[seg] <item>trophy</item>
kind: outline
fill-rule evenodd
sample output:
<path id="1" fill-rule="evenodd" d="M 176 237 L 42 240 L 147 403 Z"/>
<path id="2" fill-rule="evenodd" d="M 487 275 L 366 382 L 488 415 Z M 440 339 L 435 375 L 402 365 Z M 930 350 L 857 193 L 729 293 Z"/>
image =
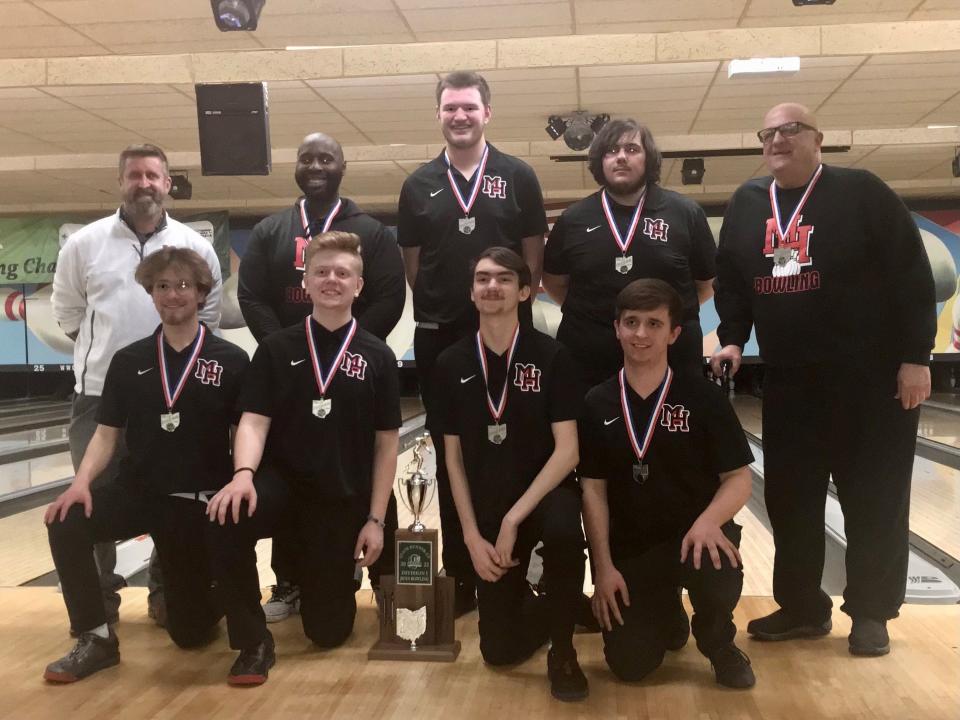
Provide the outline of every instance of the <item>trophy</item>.
<path id="1" fill-rule="evenodd" d="M 455 639 L 454 612 L 455 578 L 438 576 L 438 530 L 426 528 L 422 518 L 436 491 L 436 481 L 426 468 L 426 460 L 432 449 L 428 446 L 429 432 L 416 438 L 412 459 L 398 479 L 397 492 L 404 505 L 413 517 L 413 523 L 406 529 L 397 529 L 395 539 L 395 573 L 381 577 L 382 602 L 379 641 L 369 650 L 368 659 L 446 661 L 455 661 L 460 649 L 460 642 Z"/>

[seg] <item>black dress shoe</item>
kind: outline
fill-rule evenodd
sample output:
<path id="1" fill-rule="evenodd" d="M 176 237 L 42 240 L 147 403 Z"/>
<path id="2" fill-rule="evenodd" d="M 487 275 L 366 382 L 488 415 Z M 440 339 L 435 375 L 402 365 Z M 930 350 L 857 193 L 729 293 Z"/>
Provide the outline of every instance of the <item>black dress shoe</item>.
<path id="1" fill-rule="evenodd" d="M 228 684 L 238 686 L 262 685 L 267 679 L 269 669 L 273 667 L 276 660 L 273 636 L 268 633 L 267 638 L 253 648 L 242 650 L 231 668 L 228 677 Z"/>
<path id="2" fill-rule="evenodd" d="M 120 660 L 118 637 L 109 629 L 109 636 L 105 639 L 91 632 L 80 633 L 76 645 L 67 655 L 48 665 L 44 673 L 44 679 L 50 682 L 61 683 L 70 683 L 75 682 L 96 672 L 118 664 Z"/>

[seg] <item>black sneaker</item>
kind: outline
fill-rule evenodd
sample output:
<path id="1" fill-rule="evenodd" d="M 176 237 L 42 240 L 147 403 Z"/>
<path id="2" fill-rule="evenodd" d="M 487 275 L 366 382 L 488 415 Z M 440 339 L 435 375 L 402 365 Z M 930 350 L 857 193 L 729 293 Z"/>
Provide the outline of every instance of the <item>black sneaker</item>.
<path id="1" fill-rule="evenodd" d="M 474 584 L 459 580 L 456 580 L 454 603 L 454 614 L 456 618 L 471 612 L 477 608 L 476 588 Z"/>
<path id="2" fill-rule="evenodd" d="M 768 641 L 778 641 L 804 637 L 815 637 L 829 634 L 832 629 L 832 622 L 829 616 L 822 622 L 812 622 L 795 619 L 783 610 L 779 609 L 773 613 L 764 617 L 755 619 L 748 623 L 747 632 L 756 639 Z"/>
<path id="3" fill-rule="evenodd" d="M 263 606 L 266 622 L 270 623 L 279 622 L 298 612 L 300 603 L 300 587 L 281 580 L 277 585 L 271 587 L 272 592 L 270 598 Z"/>
<path id="4" fill-rule="evenodd" d="M 276 661 L 274 641 L 272 635 L 268 633 L 267 638 L 252 649 L 242 650 L 233 665 L 228 675 L 228 684 L 236 686 L 243 686 L 260 685 L 266 682 L 269 669 L 273 667 Z"/>
<path id="5" fill-rule="evenodd" d="M 881 656 L 890 653 L 889 638 L 885 621 L 862 617 L 852 619 L 852 629 L 848 639 L 850 653 L 859 656 Z"/>
<path id="6" fill-rule="evenodd" d="M 551 693 L 554 698 L 563 701 L 576 701 L 585 699 L 589 693 L 588 682 L 578 663 L 576 652 L 572 650 L 561 655 L 552 648 L 548 653 L 548 676 L 551 686 Z"/>
<path id="7" fill-rule="evenodd" d="M 675 617 L 667 631 L 666 648 L 671 651 L 678 651 L 684 647 L 688 641 L 690 633 L 690 626 L 689 619 L 682 601 L 682 589 L 678 587 L 677 591 L 678 595 L 677 599 L 678 603 Z"/>
<path id="8" fill-rule="evenodd" d="M 729 688 L 744 689 L 753 687 L 756 681 L 748 656 L 732 642 L 719 648 L 709 655 L 709 659 L 714 670 L 717 683 Z"/>
<path id="9" fill-rule="evenodd" d="M 75 682 L 96 672 L 118 664 L 120 660 L 119 645 L 117 635 L 110 629 L 108 638 L 103 638 L 91 632 L 81 633 L 75 646 L 68 654 L 47 666 L 43 676 L 46 681 L 57 683 L 70 683 Z"/>

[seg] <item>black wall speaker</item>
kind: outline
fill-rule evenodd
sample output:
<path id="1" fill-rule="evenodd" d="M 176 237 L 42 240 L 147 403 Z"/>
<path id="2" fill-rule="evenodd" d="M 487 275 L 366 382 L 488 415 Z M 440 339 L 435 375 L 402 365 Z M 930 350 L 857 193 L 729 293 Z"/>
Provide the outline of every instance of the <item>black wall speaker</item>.
<path id="1" fill-rule="evenodd" d="M 267 92 L 266 83 L 230 83 L 226 84 L 197 84 L 195 88 L 197 107 L 202 175 L 269 175 L 271 168 L 271 154 Z"/>

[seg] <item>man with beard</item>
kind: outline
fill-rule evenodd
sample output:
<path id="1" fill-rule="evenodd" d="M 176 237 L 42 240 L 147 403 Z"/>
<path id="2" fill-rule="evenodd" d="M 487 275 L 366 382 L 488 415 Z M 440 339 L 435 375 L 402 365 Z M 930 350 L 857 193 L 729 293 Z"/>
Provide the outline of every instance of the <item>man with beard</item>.
<path id="1" fill-rule="evenodd" d="M 587 387 L 594 386 L 614 374 L 622 364 L 622 353 L 613 328 L 615 298 L 619 291 L 638 278 L 661 278 L 679 292 L 683 300 L 682 333 L 668 351 L 672 368 L 700 372 L 703 364 L 702 335 L 699 319 L 699 306 L 712 296 L 716 246 L 704 212 L 694 201 L 660 186 L 661 155 L 648 128 L 632 119 L 610 121 L 598 133 L 589 150 L 589 169 L 602 190 L 566 208 L 552 229 L 545 251 L 543 285 L 552 298 L 562 306 L 563 318 L 556 338 L 568 347 L 579 364 Z"/>
<path id="2" fill-rule="evenodd" d="M 822 134 L 812 113 L 802 105 L 787 102 L 769 110 L 758 135 L 771 176 L 749 180 L 731 197 L 720 233 L 717 304 L 721 350 L 710 360 L 716 373 L 728 362 L 734 374 L 753 326 L 765 366 L 762 413 L 766 505 L 775 541 L 773 592 L 780 609 L 750 622 L 746 630 L 757 639 L 773 641 L 827 635 L 832 629 L 830 597 L 820 588 L 824 562 L 824 505 L 830 477 L 836 485 L 846 533 L 846 582 L 841 609 L 853 618 L 848 650 L 855 655 L 877 656 L 890 652 L 886 621 L 896 617 L 904 599 L 909 552 L 909 505 L 920 405 L 930 394 L 929 362 L 937 328 L 935 293 L 931 269 L 916 223 L 896 193 L 867 170 L 822 165 Z"/>
<path id="3" fill-rule="evenodd" d="M 222 282 L 219 261 L 211 244 L 190 228 L 169 217 L 162 206 L 171 186 L 166 156 L 159 147 L 150 144 L 129 146 L 119 155 L 119 184 L 123 203 L 116 213 L 87 225 L 71 235 L 59 255 L 53 283 L 52 306 L 55 319 L 66 334 L 75 341 L 74 354 L 75 391 L 69 428 L 69 444 L 74 470 L 78 469 L 95 430 L 106 373 L 114 352 L 151 332 L 161 320 L 156 308 L 135 279 L 135 270 L 142 260 L 165 246 L 188 248 L 197 252 L 210 267 L 213 282 L 199 317 L 211 331 L 219 327 Z M 125 584 L 123 578 L 114 573 L 116 558 L 114 542 L 97 543 L 95 551 L 108 622 L 117 623 L 120 600 L 117 590 Z M 98 488 L 112 480 L 126 451 L 121 438 L 112 459 L 97 475 L 92 486 Z M 164 607 L 154 591 L 151 598 L 151 614 L 162 624 Z"/>
<path id="4" fill-rule="evenodd" d="M 239 270 L 238 300 L 246 323 L 259 344 L 271 333 L 300 322 L 311 312 L 312 304 L 304 285 L 304 251 L 313 237 L 330 230 L 349 232 L 360 236 L 363 262 L 363 290 L 353 303 L 353 312 L 360 326 L 384 341 L 402 315 L 406 292 L 403 264 L 395 239 L 387 228 L 364 212 L 352 201 L 338 194 L 347 165 L 340 144 L 328 135 L 318 132 L 306 136 L 298 149 L 295 179 L 303 194 L 292 207 L 267 217 L 254 227 Z M 281 621 L 297 610 L 300 592 L 293 572 L 297 562 L 291 543 L 281 534 L 274 538 L 272 566 L 278 580 L 264 609 L 268 622 Z M 380 560 L 369 571 L 372 585 L 377 588 L 383 567 L 389 573 L 393 562 L 393 532 L 397 525 L 397 505 L 392 494 L 386 516 L 386 546 Z"/>
<path id="5" fill-rule="evenodd" d="M 437 400 L 431 377 L 437 357 L 446 347 L 477 330 L 477 314 L 469 296 L 471 263 L 486 247 L 505 246 L 523 257 L 531 272 L 533 295 L 539 287 L 546 219 L 541 189 L 533 170 L 522 161 L 501 152 L 485 141 L 485 128 L 491 117 L 490 90 L 485 78 L 474 72 L 454 72 L 441 79 L 436 88 L 437 118 L 447 146 L 440 155 L 411 174 L 403 184 L 399 201 L 398 237 L 413 298 L 416 327 L 414 341 L 415 356 L 428 429 L 435 430 Z M 448 574 L 457 578 L 456 611 L 459 615 L 476 607 L 474 574 L 450 491 L 441 442 L 436 443 L 440 519 L 443 536 L 443 564 Z M 529 300 L 520 306 L 521 323 L 532 324 Z"/>

